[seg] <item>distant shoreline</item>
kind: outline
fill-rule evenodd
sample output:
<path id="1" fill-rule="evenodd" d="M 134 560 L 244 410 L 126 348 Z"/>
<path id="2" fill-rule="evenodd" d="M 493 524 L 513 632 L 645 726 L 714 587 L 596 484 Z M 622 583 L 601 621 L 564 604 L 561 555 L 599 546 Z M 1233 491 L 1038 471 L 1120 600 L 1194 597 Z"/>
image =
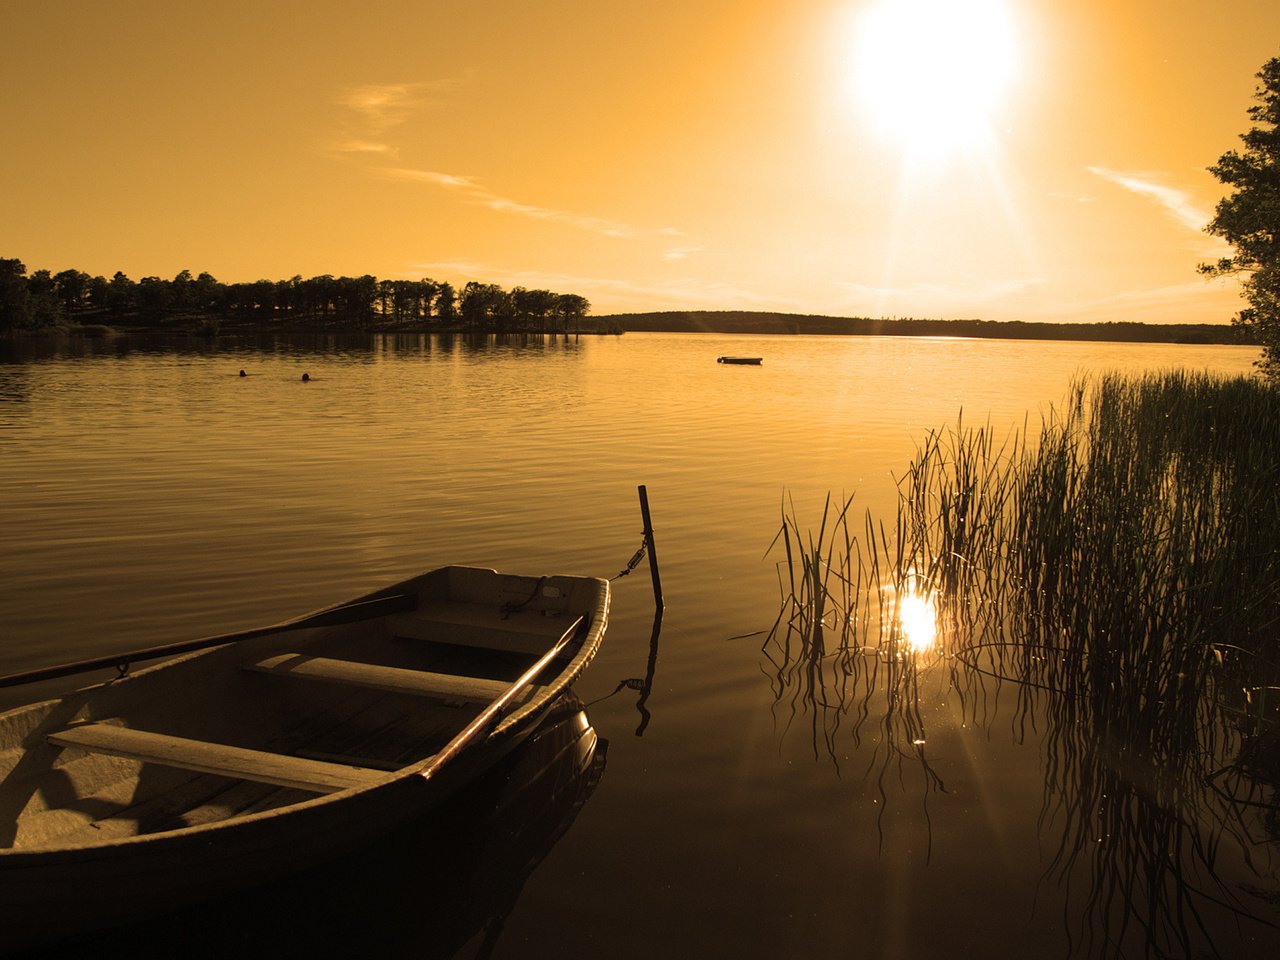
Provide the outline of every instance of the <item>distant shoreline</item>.
<path id="1" fill-rule="evenodd" d="M 644 313 L 622 313 L 586 318 L 615 324 L 624 331 L 649 332 L 778 335 L 867 336 L 936 336 L 995 339 L 1255 345 L 1259 343 L 1240 328 L 1230 324 L 1153 324 L 1137 322 L 1065 323 L 955 319 L 837 317 L 763 312 L 725 311 L 669 311 Z"/>
<path id="2" fill-rule="evenodd" d="M 205 315 L 187 315 L 149 323 L 123 321 L 110 324 L 65 322 L 32 328 L 20 328 L 0 331 L 0 337 L 25 338 L 72 336 L 91 337 L 146 336 L 150 335 L 197 338 L 269 335 L 340 336 L 374 334 L 378 335 L 529 336 L 617 335 L 623 332 L 622 328 L 607 322 L 595 322 L 595 318 L 585 318 L 566 327 L 529 328 L 467 327 L 458 324 L 442 325 L 414 323 L 400 325 L 379 323 L 365 324 L 339 321 L 275 323 Z"/>
<path id="3" fill-rule="evenodd" d="M 456 324 L 355 324 L 338 321 L 273 323 L 234 318 L 189 314 L 154 323 L 63 323 L 42 328 L 6 331 L 9 336 L 30 337 L 74 335 L 92 337 L 155 335 L 214 338 L 241 335 L 380 335 L 523 336 L 618 335 L 626 332 L 777 336 L 881 336 L 1103 342 L 1166 343 L 1196 345 L 1259 345 L 1245 330 L 1230 324 L 1153 324 L 1137 322 L 1069 323 L 981 320 L 977 319 L 869 318 L 734 311 L 670 311 L 581 317 L 566 329 L 467 328 Z"/>

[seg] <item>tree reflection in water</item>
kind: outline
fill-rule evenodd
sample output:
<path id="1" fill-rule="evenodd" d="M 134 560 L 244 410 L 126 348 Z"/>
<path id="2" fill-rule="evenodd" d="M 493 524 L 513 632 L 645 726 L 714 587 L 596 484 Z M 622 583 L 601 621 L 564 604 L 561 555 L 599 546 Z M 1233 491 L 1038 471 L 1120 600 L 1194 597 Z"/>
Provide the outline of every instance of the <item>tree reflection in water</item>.
<path id="1" fill-rule="evenodd" d="M 1012 692 L 1014 738 L 1037 733 L 1043 754 L 1045 785 L 1041 835 L 1054 838 L 1044 876 L 1063 890 L 1071 948 L 1088 956 L 1120 955 L 1136 938 L 1152 956 L 1191 956 L 1210 949 L 1224 913 L 1238 923 L 1276 925 L 1280 894 L 1280 650 L 1280 450 L 1256 440 L 1280 423 L 1280 397 L 1245 397 L 1232 424 L 1193 414 L 1225 389 L 1203 378 L 1169 377 L 1134 382 L 1105 379 L 1090 391 L 1079 385 L 1066 414 L 1050 416 L 1034 446 L 1015 436 L 997 448 L 989 429 L 958 429 L 929 435 L 901 483 L 893 532 L 868 517 L 857 537 L 850 502 L 825 508 L 816 533 L 802 531 L 791 506 L 779 532 L 782 608 L 763 646 L 779 718 L 788 729 L 807 717 L 814 754 L 839 763 L 850 737 L 887 802 L 886 779 L 911 764 L 923 773 L 923 799 L 946 787 L 929 761 L 921 694 L 926 677 L 958 706 L 965 722 L 992 733 L 1001 696 Z M 933 603 L 937 640 L 924 650 L 912 643 L 909 608 Z"/>

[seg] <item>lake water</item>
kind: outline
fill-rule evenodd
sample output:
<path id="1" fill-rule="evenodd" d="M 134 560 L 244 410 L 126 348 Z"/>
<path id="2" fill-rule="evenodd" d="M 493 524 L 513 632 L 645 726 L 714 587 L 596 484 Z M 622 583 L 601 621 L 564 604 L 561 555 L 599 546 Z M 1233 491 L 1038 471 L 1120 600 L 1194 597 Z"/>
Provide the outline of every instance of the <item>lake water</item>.
<path id="1" fill-rule="evenodd" d="M 476 341 L 422 336 L 153 342 L 125 340 L 0 344 L 0 517 L 7 547 L 0 555 L 0 673 L 274 622 L 449 562 L 522 572 L 616 576 L 641 541 L 636 485 L 648 486 L 666 603 L 643 723 L 634 683 L 650 670 L 653 601 L 645 564 L 615 584 L 610 626 L 601 654 L 576 688 L 598 733 L 609 742 L 607 767 L 576 819 L 524 883 L 496 938 L 474 937 L 457 955 L 517 957 L 1065 957 L 1106 953 L 1100 929 L 1141 950 L 1142 884 L 1125 886 L 1134 904 L 1089 902 L 1099 860 L 1092 849 L 1054 873 L 1072 824 L 1045 814 L 1045 753 L 1037 730 L 1020 727 L 995 691 L 975 723 L 941 681 L 927 686 L 928 751 L 941 788 L 910 761 L 891 760 L 872 720 L 859 739 L 837 725 L 830 749 L 814 722 L 814 703 L 778 695 L 779 668 L 760 648 L 780 606 L 776 551 L 766 556 L 787 497 L 815 527 L 826 495 L 844 496 L 892 522 L 896 484 L 926 430 L 956 422 L 1033 428 L 1079 373 L 1187 368 L 1247 374 L 1256 348 L 887 338 L 774 338 L 631 334 L 620 337 Z M 1276 929 L 1227 922 L 1207 899 L 1200 906 L 1225 957 L 1276 956 Z M 1244 885 L 1280 886 L 1222 855 L 1222 888 L 1279 921 L 1276 905 L 1240 892 Z M 379 956 L 432 956 L 410 937 L 380 944 Z M 764 356 L 761 367 L 717 365 L 719 354 Z"/>

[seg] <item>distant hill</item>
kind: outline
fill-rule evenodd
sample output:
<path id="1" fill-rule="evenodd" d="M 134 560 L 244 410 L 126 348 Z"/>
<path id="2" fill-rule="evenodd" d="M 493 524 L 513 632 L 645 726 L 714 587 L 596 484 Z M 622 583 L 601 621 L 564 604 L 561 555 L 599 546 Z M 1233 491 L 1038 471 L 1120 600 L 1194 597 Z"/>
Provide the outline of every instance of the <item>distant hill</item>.
<path id="1" fill-rule="evenodd" d="M 613 323 L 625 331 L 648 332 L 689 332 L 735 334 L 756 334 L 920 336 L 1131 342 L 1157 342 L 1199 344 L 1255 344 L 1241 329 L 1228 324 L 1149 324 L 1137 322 L 1067 323 L 906 318 L 883 319 L 736 311 L 670 311 L 666 312 L 609 314 L 591 319 Z"/>

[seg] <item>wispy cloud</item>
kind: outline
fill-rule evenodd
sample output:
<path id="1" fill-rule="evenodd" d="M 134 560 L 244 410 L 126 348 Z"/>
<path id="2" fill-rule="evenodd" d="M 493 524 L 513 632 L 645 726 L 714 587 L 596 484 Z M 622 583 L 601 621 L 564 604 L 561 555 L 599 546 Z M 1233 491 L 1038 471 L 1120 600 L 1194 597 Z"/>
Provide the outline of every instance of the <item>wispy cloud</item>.
<path id="1" fill-rule="evenodd" d="M 427 170 L 399 168 L 379 168 L 378 173 L 386 179 L 411 181 L 424 183 L 451 189 L 474 191 L 479 189 L 473 179 L 456 175 Z"/>
<path id="2" fill-rule="evenodd" d="M 330 145 L 332 151 L 365 159 L 372 174 L 383 179 L 404 181 L 456 192 L 470 203 L 499 212 L 535 220 L 560 223 L 603 236 L 619 238 L 684 237 L 683 232 L 674 228 L 643 228 L 611 219 L 524 202 L 490 190 L 475 178 L 429 169 L 390 165 L 401 156 L 393 129 L 408 121 L 414 112 L 439 102 L 441 96 L 455 89 L 461 80 L 445 79 L 427 82 L 361 85 L 347 88 L 338 95 L 337 102 L 348 109 L 345 119 L 346 137 Z M 681 259 L 701 248 L 689 246 L 669 250 L 663 259 Z"/>
<path id="3" fill-rule="evenodd" d="M 434 81 L 390 84 L 366 84 L 346 88 L 337 94 L 335 102 L 348 109 L 342 121 L 346 132 L 345 138 L 331 144 L 330 149 L 341 153 L 392 158 L 399 156 L 399 148 L 386 134 L 408 121 L 414 112 L 440 101 L 440 96 L 456 88 L 459 81 L 450 78 Z"/>
<path id="4" fill-rule="evenodd" d="M 339 94 L 338 102 L 354 111 L 369 129 L 380 131 L 404 123 L 414 111 L 436 100 L 437 95 L 451 91 L 458 86 L 459 81 L 452 79 L 442 79 L 434 81 L 392 84 L 367 84 L 348 88 Z"/>
<path id="5" fill-rule="evenodd" d="M 1192 231 L 1202 232 L 1211 215 L 1198 205 L 1183 191 L 1162 183 L 1150 174 L 1128 173 L 1097 166 L 1088 166 L 1090 172 L 1129 191 L 1152 200 L 1162 207 L 1176 220 Z"/>
<path id="6" fill-rule="evenodd" d="M 394 156 L 397 152 L 396 148 L 390 144 L 358 139 L 352 139 L 334 145 L 335 149 L 349 153 Z"/>
<path id="7" fill-rule="evenodd" d="M 701 252 L 706 248 L 702 245 L 692 245 L 688 246 L 676 247 L 667 250 L 662 254 L 662 259 L 666 261 L 673 261 L 684 260 L 697 253 Z"/>
<path id="8" fill-rule="evenodd" d="M 421 183 L 459 192 L 471 202 L 496 211 L 539 220 L 559 222 L 608 237 L 629 238 L 649 236 L 682 236 L 681 232 L 673 228 L 645 229 L 608 219 L 520 202 L 497 194 L 480 184 L 475 178 L 429 170 L 407 168 L 383 167 L 376 170 L 377 175 L 390 179 Z"/>

